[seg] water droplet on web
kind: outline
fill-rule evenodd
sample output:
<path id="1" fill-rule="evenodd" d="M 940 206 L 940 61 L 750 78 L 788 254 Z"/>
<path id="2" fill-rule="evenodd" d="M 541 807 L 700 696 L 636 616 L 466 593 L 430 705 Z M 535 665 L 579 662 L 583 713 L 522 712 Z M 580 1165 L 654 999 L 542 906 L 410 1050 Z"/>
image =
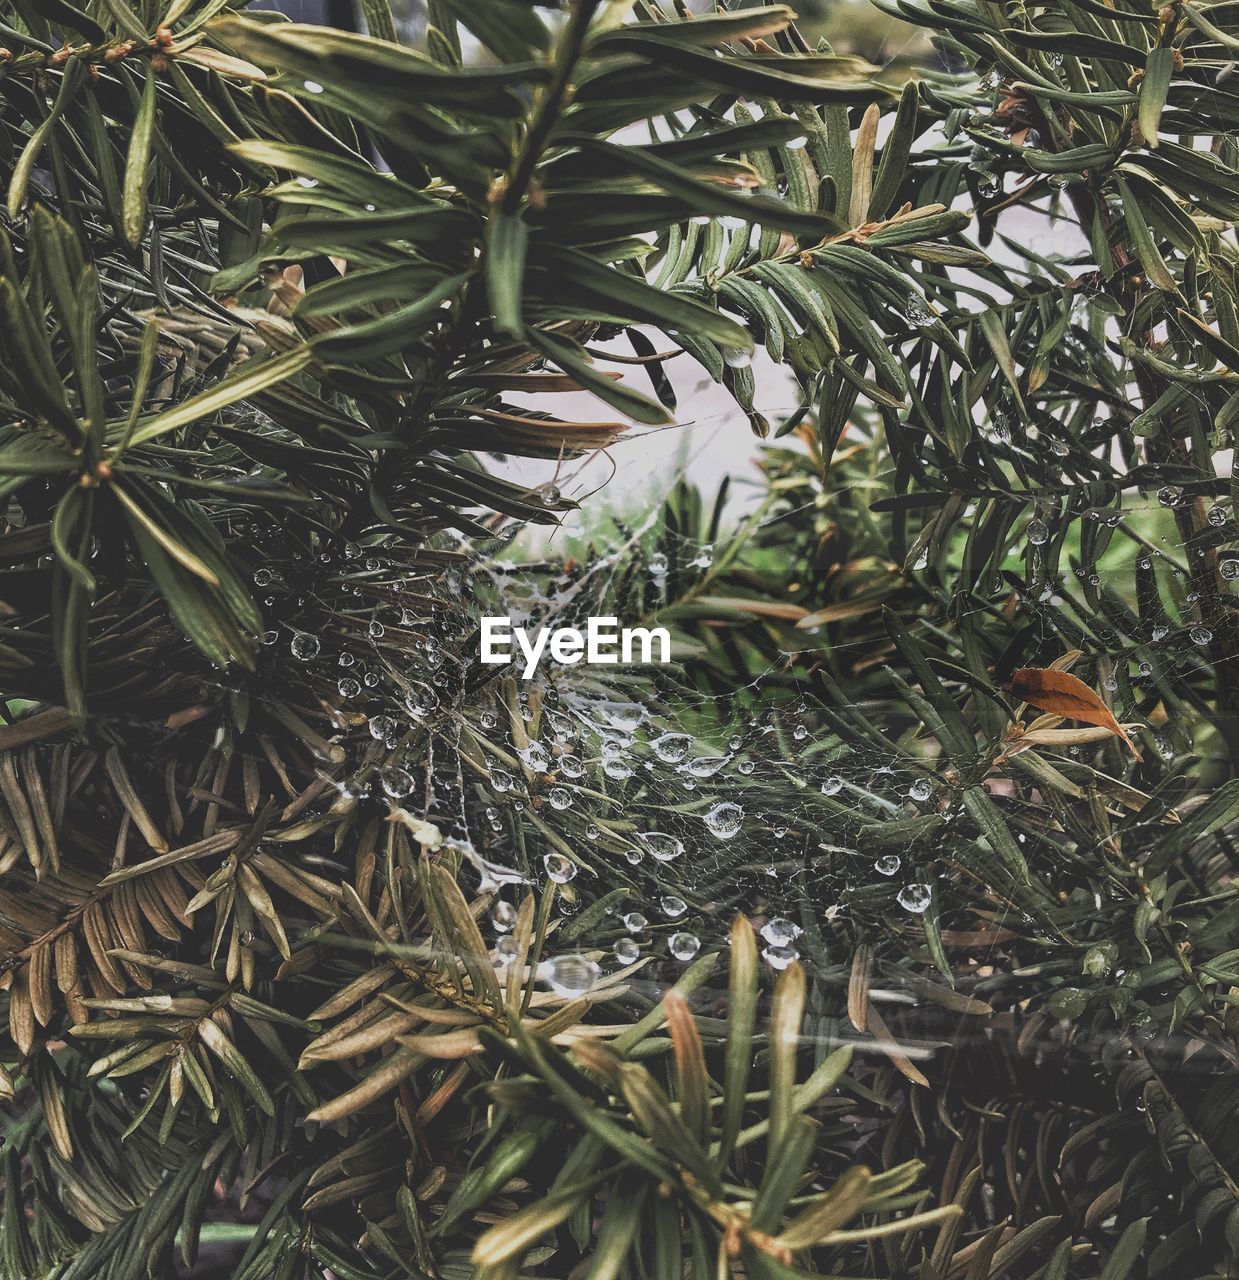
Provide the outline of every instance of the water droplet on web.
<path id="1" fill-rule="evenodd" d="M 676 919 L 684 915 L 689 909 L 684 899 L 676 895 L 667 895 L 661 898 L 660 907 L 665 917 L 669 919 Z"/>
<path id="2" fill-rule="evenodd" d="M 797 741 L 803 741 L 809 737 L 809 730 L 805 725 L 797 723 L 793 731 L 793 738 Z"/>
<path id="3" fill-rule="evenodd" d="M 768 943 L 774 946 L 785 946 L 795 941 L 800 935 L 802 931 L 795 923 L 785 917 L 774 917 L 765 923 L 760 930 L 761 937 Z"/>
<path id="4" fill-rule="evenodd" d="M 897 900 L 900 906 L 914 914 L 922 914 L 929 909 L 931 901 L 931 889 L 928 884 L 920 883 L 913 883 L 902 887 L 897 896 Z"/>
<path id="5" fill-rule="evenodd" d="M 290 649 L 292 656 L 300 660 L 308 660 L 317 656 L 321 648 L 320 642 L 317 637 L 304 633 L 298 633 L 291 642 Z"/>
<path id="6" fill-rule="evenodd" d="M 1169 633 L 1169 626 L 1163 623 L 1160 623 L 1153 626 L 1150 631 L 1151 639 L 1155 642 L 1159 642 L 1165 638 Z"/>
<path id="7" fill-rule="evenodd" d="M 603 761 L 603 772 L 613 780 L 622 781 L 632 778 L 634 770 L 632 766 L 621 756 L 612 756 Z"/>
<path id="8" fill-rule="evenodd" d="M 655 552 L 649 556 L 647 565 L 650 575 L 656 578 L 664 577 L 668 569 L 668 560 L 666 555 L 660 552 Z"/>
<path id="9" fill-rule="evenodd" d="M 793 962 L 799 958 L 799 951 L 794 947 L 785 945 L 781 946 L 771 945 L 762 950 L 762 956 L 771 967 L 780 971 L 784 970 Z"/>
<path id="10" fill-rule="evenodd" d="M 1160 504 L 1165 507 L 1173 507 L 1183 500 L 1183 490 L 1177 486 L 1167 485 L 1158 490 L 1157 499 Z"/>
<path id="11" fill-rule="evenodd" d="M 563 854 L 555 852 L 544 854 L 543 863 L 549 879 L 558 884 L 566 884 L 574 878 L 578 871 L 576 864 Z"/>
<path id="12" fill-rule="evenodd" d="M 591 989 L 599 974 L 598 965 L 581 955 L 569 954 L 553 958 L 540 964 L 537 971 L 537 978 L 557 994 L 572 997 L 580 996 Z"/>
<path id="13" fill-rule="evenodd" d="M 904 315 L 909 323 L 918 328 L 926 328 L 933 324 L 935 317 L 924 299 L 913 293 L 908 299 L 904 307 Z"/>
<path id="14" fill-rule="evenodd" d="M 666 833 L 657 831 L 643 832 L 639 837 L 652 857 L 656 860 L 662 862 L 670 862 L 682 854 L 684 850 L 684 843 L 675 837 Z"/>
<path id="15" fill-rule="evenodd" d="M 700 949 L 700 939 L 693 933 L 682 931 L 671 935 L 668 944 L 668 950 L 673 957 L 682 962 L 686 962 L 692 959 Z"/>
<path id="16" fill-rule="evenodd" d="M 533 772 L 542 773 L 548 770 L 550 763 L 549 755 L 545 747 L 538 741 L 532 741 L 525 748 L 519 749 L 517 753 L 522 762 Z"/>
<path id="17" fill-rule="evenodd" d="M 502 936 L 497 940 L 495 948 L 496 957 L 500 966 L 505 967 L 513 962 L 520 950 L 520 944 L 513 936 Z"/>
<path id="18" fill-rule="evenodd" d="M 752 360 L 752 352 L 744 348 L 723 348 L 721 353 L 726 366 L 737 369 L 750 367 Z"/>
<path id="19" fill-rule="evenodd" d="M 406 693 L 404 697 L 404 705 L 410 715 L 419 720 L 425 719 L 433 714 L 442 703 L 439 694 L 428 685 L 417 685 Z"/>
<path id="20" fill-rule="evenodd" d="M 831 776 L 821 783 L 821 790 L 822 794 L 829 796 L 835 795 L 842 789 L 843 781 L 839 776 Z"/>
<path id="21" fill-rule="evenodd" d="M 595 840 L 599 838 L 600 834 L 600 830 L 596 825 L 591 823 L 586 827 L 586 835 L 589 840 Z"/>
<path id="22" fill-rule="evenodd" d="M 371 621 L 368 627 L 368 634 L 371 639 L 377 639 L 382 638 L 385 634 L 385 627 L 381 622 L 376 619 Z"/>
<path id="23" fill-rule="evenodd" d="M 380 781 L 382 789 L 387 796 L 392 799 L 399 799 L 409 795 L 413 791 L 415 783 L 412 774 L 396 765 L 383 770 Z"/>
<path id="24" fill-rule="evenodd" d="M 746 760 L 741 762 L 737 765 L 737 770 L 741 775 L 750 776 L 754 771 L 755 766 L 753 761 Z"/>
<path id="25" fill-rule="evenodd" d="M 695 757 L 684 766 L 684 770 L 694 778 L 706 778 L 711 777 L 730 761 L 730 756 L 723 755 Z"/>
<path id="26" fill-rule="evenodd" d="M 1224 527 L 1227 521 L 1227 513 L 1225 508 L 1218 504 L 1214 504 L 1207 510 L 1207 519 L 1210 525 L 1217 528 Z"/>
<path id="27" fill-rule="evenodd" d="M 980 170 L 977 175 L 977 191 L 982 197 L 987 199 L 992 198 L 998 194 L 1002 188 L 1002 181 L 995 173 L 989 170 Z"/>
<path id="28" fill-rule="evenodd" d="M 1226 580 L 1231 581 L 1239 579 L 1239 559 L 1227 559 L 1222 562 L 1220 566 L 1221 577 Z"/>
<path id="29" fill-rule="evenodd" d="M 501 793 L 509 791 L 513 785 L 513 776 L 507 769 L 500 766 L 494 766 L 490 772 L 490 779 L 494 790 Z"/>
<path id="30" fill-rule="evenodd" d="M 640 948 L 637 942 L 630 938 L 621 938 L 614 943 L 613 952 L 617 960 L 624 965 L 634 964 L 640 957 Z"/>
<path id="31" fill-rule="evenodd" d="M 884 876 L 894 876 L 901 867 L 901 860 L 899 856 L 894 854 L 887 854 L 876 859 L 873 865 L 875 871 Z"/>
<path id="32" fill-rule="evenodd" d="M 651 741 L 650 746 L 657 757 L 664 762 L 675 764 L 683 761 L 692 745 L 691 735 L 680 733 L 671 732 L 663 734 Z"/>
<path id="33" fill-rule="evenodd" d="M 646 917 L 638 912 L 629 912 L 622 918 L 622 922 L 627 930 L 632 933 L 640 933 L 647 927 L 648 921 Z"/>
<path id="34" fill-rule="evenodd" d="M 585 773 L 585 768 L 578 756 L 571 754 L 561 756 L 558 762 L 559 771 L 567 778 L 574 779 L 582 777 Z"/>
<path id="35" fill-rule="evenodd" d="M 914 781 L 909 789 L 909 797 L 916 801 L 926 801 L 931 797 L 933 790 L 932 784 L 928 779 L 922 778 Z"/>
<path id="36" fill-rule="evenodd" d="M 350 698 L 354 697 L 361 692 L 361 684 L 355 679 L 351 677 L 345 677 L 340 679 L 337 686 L 339 694 L 345 698 Z"/>
<path id="37" fill-rule="evenodd" d="M 390 715 L 380 714 L 370 718 L 368 722 L 368 729 L 371 737 L 378 741 L 382 741 L 395 732 L 398 726 L 394 718 Z"/>
<path id="38" fill-rule="evenodd" d="M 1202 625 L 1192 627 L 1189 633 L 1189 637 L 1192 642 L 1199 646 L 1209 645 L 1213 638 L 1213 634 L 1208 628 Z"/>
<path id="39" fill-rule="evenodd" d="M 565 788 L 557 786 L 550 789 L 547 797 L 551 807 L 557 810 L 566 810 L 572 806 L 573 798 L 570 792 Z"/>
<path id="40" fill-rule="evenodd" d="M 722 802 L 707 812 L 704 819 L 706 827 L 717 839 L 729 839 L 735 836 L 741 829 L 744 817 L 744 810 L 737 804 L 730 802 Z"/>
<path id="41" fill-rule="evenodd" d="M 1043 520 L 1037 518 L 1030 522 L 1026 531 L 1027 540 L 1032 544 L 1038 546 L 1043 545 L 1049 540 L 1049 528 Z"/>
<path id="42" fill-rule="evenodd" d="M 492 926 L 500 933 L 510 933 L 514 928 L 517 922 L 518 914 L 516 907 L 511 903 L 500 899 L 494 906 L 491 913 Z"/>
<path id="43" fill-rule="evenodd" d="M 714 550 L 712 544 L 702 544 L 690 564 L 694 567 L 704 569 L 710 568 L 713 563 L 713 554 Z"/>

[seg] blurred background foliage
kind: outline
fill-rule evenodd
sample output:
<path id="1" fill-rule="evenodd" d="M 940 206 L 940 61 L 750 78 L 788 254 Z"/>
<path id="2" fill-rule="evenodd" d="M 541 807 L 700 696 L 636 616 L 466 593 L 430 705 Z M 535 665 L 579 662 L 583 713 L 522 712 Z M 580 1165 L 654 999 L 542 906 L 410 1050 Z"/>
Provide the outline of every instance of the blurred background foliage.
<path id="1" fill-rule="evenodd" d="M 1235 1121 L 1239 680 L 1232 458 L 1239 338 L 1236 282 L 1235 5 L 882 0 L 872 12 L 602 4 L 434 0 L 422 19 L 371 0 L 316 27 L 214 0 L 14 0 L 0 8 L 0 484 L 6 506 L 0 548 L 0 974 L 6 1018 L 0 1275 L 271 1278 L 946 1277 L 1231 1275 L 1239 1242 Z M 676 483 L 655 511 L 589 514 L 570 540 L 530 541 L 574 511 L 561 470 L 681 420 L 688 365 L 722 389 L 762 446 L 751 503 Z M 674 629 L 675 667 L 562 668 L 526 684 L 477 662 L 477 618 L 487 611 L 564 624 L 599 612 Z M 794 403 L 773 413 L 762 381 L 780 376 Z"/>

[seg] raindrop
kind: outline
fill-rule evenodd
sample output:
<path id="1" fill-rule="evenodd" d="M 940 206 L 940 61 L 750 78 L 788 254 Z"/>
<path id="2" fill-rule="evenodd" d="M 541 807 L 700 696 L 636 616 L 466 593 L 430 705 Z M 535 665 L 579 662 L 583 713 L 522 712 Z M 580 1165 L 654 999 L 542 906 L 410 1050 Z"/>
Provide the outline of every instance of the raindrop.
<path id="1" fill-rule="evenodd" d="M 578 756 L 571 754 L 561 756 L 558 762 L 559 771 L 567 778 L 574 779 L 582 777 L 585 772 L 585 768 Z"/>
<path id="2" fill-rule="evenodd" d="M 928 779 L 923 778 L 915 780 L 909 789 L 909 797 L 914 800 L 920 802 L 926 801 L 931 797 L 933 789 L 931 783 Z"/>
<path id="3" fill-rule="evenodd" d="M 681 855 L 684 850 L 684 843 L 675 837 L 659 831 L 642 832 L 639 837 L 652 857 L 656 860 L 662 862 L 669 862 Z"/>
<path id="4" fill-rule="evenodd" d="M 677 919 L 687 913 L 688 907 L 684 899 L 676 895 L 668 895 L 661 898 L 660 905 L 663 914 L 669 919 Z"/>
<path id="5" fill-rule="evenodd" d="M 839 776 L 831 776 L 824 781 L 821 785 L 821 793 L 827 796 L 832 796 L 838 793 L 842 789 L 843 781 Z"/>
<path id="6" fill-rule="evenodd" d="M 1220 570 L 1222 578 L 1229 581 L 1239 579 L 1239 559 L 1227 559 L 1221 563 Z"/>
<path id="7" fill-rule="evenodd" d="M 904 307 L 904 316 L 914 327 L 925 328 L 933 324 L 935 317 L 925 301 L 918 294 L 913 294 L 908 299 Z"/>
<path id="8" fill-rule="evenodd" d="M 1177 486 L 1167 485 L 1158 490 L 1157 499 L 1160 504 L 1165 507 L 1172 507 L 1178 504 L 1183 499 L 1183 490 Z"/>
<path id="9" fill-rule="evenodd" d="M 513 785 L 513 775 L 505 768 L 498 766 L 491 768 L 490 777 L 494 790 L 501 793 L 511 790 Z"/>
<path id="10" fill-rule="evenodd" d="M 693 933 L 682 931 L 671 935 L 668 944 L 669 953 L 676 959 L 685 962 L 692 959 L 700 949 L 700 939 Z"/>
<path id="11" fill-rule="evenodd" d="M 780 947 L 789 945 L 800 936 L 801 930 L 795 923 L 785 917 L 775 917 L 767 921 L 760 931 L 762 938 L 771 945 Z"/>
<path id="12" fill-rule="evenodd" d="M 897 899 L 899 905 L 909 912 L 916 914 L 922 914 L 929 908 L 931 900 L 931 890 L 929 884 L 919 883 L 913 883 L 905 886 L 898 892 Z"/>
<path id="13" fill-rule="evenodd" d="M 1207 510 L 1207 519 L 1210 525 L 1217 528 L 1224 527 L 1227 521 L 1227 513 L 1224 507 L 1215 503 Z"/>
<path id="14" fill-rule="evenodd" d="M 1049 529 L 1045 522 L 1039 518 L 1035 518 L 1029 524 L 1026 531 L 1027 541 L 1036 546 L 1044 545 L 1049 540 Z"/>
<path id="15" fill-rule="evenodd" d="M 499 964 L 504 967 L 511 964 L 515 959 L 520 949 L 520 945 L 514 937 L 504 935 L 497 940 L 495 948 L 496 956 Z"/>
<path id="16" fill-rule="evenodd" d="M 894 854 L 880 856 L 873 864 L 875 871 L 884 876 L 894 876 L 901 867 L 901 860 L 899 856 Z"/>
<path id="17" fill-rule="evenodd" d="M 361 692 L 361 684 L 356 679 L 349 677 L 345 677 L 339 680 L 337 687 L 340 695 L 345 698 L 352 698 Z"/>
<path id="18" fill-rule="evenodd" d="M 710 568 L 713 563 L 714 549 L 712 544 L 702 544 L 690 564 L 694 567 L 704 569 Z"/>
<path id="19" fill-rule="evenodd" d="M 684 767 L 686 772 L 696 778 L 708 778 L 716 773 L 730 761 L 731 757 L 724 755 L 704 756 L 694 758 Z"/>
<path id="20" fill-rule="evenodd" d="M 735 836 L 741 829 L 744 817 L 744 810 L 737 804 L 730 802 L 723 802 L 713 807 L 705 816 L 704 820 L 708 830 L 718 839 L 729 839 Z"/>
<path id="21" fill-rule="evenodd" d="M 663 734 L 651 741 L 651 747 L 656 756 L 665 763 L 678 764 L 684 760 L 692 744 L 692 738 L 689 734 L 671 732 Z"/>
<path id="22" fill-rule="evenodd" d="M 552 808 L 562 811 L 572 807 L 573 799 L 569 791 L 563 787 L 557 786 L 550 789 L 547 798 Z"/>
<path id="23" fill-rule="evenodd" d="M 976 182 L 978 194 L 987 199 L 996 196 L 1002 188 L 1002 182 L 996 174 L 989 170 L 979 170 Z"/>
<path id="24" fill-rule="evenodd" d="M 516 907 L 510 902 L 503 900 L 499 900 L 492 909 L 491 916 L 493 926 L 499 933 L 510 933 L 514 928 L 517 922 L 518 914 Z"/>
<path id="25" fill-rule="evenodd" d="M 413 791 L 415 783 L 412 774 L 397 765 L 384 770 L 381 776 L 381 788 L 390 799 L 399 799 L 409 795 Z"/>
<path id="26" fill-rule="evenodd" d="M 638 912 L 630 912 L 623 916 L 622 921 L 625 927 L 629 932 L 634 934 L 642 932 L 648 926 L 648 921 L 646 917 Z"/>
<path id="27" fill-rule="evenodd" d="M 548 876 L 555 884 L 566 884 L 576 876 L 578 868 L 568 857 L 559 853 L 549 853 L 543 856 L 543 863 Z"/>
<path id="28" fill-rule="evenodd" d="M 726 365 L 737 369 L 749 367 L 752 362 L 752 352 L 744 348 L 722 348 L 722 355 Z"/>
<path id="29" fill-rule="evenodd" d="M 762 957 L 776 970 L 784 970 L 793 962 L 799 958 L 799 953 L 793 946 L 769 946 L 763 950 Z"/>
<path id="30" fill-rule="evenodd" d="M 307 92 L 314 94 L 321 94 L 325 91 L 323 85 L 316 81 L 307 79 L 303 82 L 303 86 Z"/>
<path id="31" fill-rule="evenodd" d="M 549 755 L 545 747 L 538 741 L 533 741 L 527 746 L 517 752 L 520 759 L 528 768 L 535 772 L 542 773 L 548 770 L 550 763 Z"/>
<path id="32" fill-rule="evenodd" d="M 658 578 L 665 576 L 668 569 L 668 560 L 666 555 L 660 552 L 656 552 L 651 554 L 648 560 L 648 570 L 651 576 Z"/>
<path id="33" fill-rule="evenodd" d="M 1189 631 L 1189 637 L 1193 643 L 1199 646 L 1209 645 L 1213 638 L 1213 634 L 1208 628 L 1202 625 L 1196 625 Z"/>
<path id="34" fill-rule="evenodd" d="M 320 642 L 317 637 L 304 633 L 298 633 L 292 640 L 290 647 L 292 656 L 300 660 L 308 660 L 317 656 L 321 648 Z"/>
<path id="35" fill-rule="evenodd" d="M 632 938 L 621 938 L 614 943 L 613 952 L 617 960 L 624 965 L 634 964 L 640 957 L 640 947 Z"/>
<path id="36" fill-rule="evenodd" d="M 389 715 L 381 714 L 369 718 L 368 727 L 371 737 L 378 741 L 383 741 L 395 732 L 398 726 L 394 718 Z"/>
<path id="37" fill-rule="evenodd" d="M 571 954 L 552 958 L 538 966 L 537 977 L 558 995 L 574 997 L 582 995 L 594 985 L 599 972 L 598 966 L 583 955 Z"/>

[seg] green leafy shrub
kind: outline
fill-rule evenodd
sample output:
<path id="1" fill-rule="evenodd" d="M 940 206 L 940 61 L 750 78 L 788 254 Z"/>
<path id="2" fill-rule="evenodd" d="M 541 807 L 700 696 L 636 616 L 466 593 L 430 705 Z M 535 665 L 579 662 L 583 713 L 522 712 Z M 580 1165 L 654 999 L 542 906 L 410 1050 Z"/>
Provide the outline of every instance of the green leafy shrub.
<path id="1" fill-rule="evenodd" d="M 305 27 L 219 3 L 15 0 L 0 22 L 6 219 L 0 249 L 0 666 L 8 707 L 0 735 L 0 961 L 7 1017 L 1 1270 L 6 1277 L 207 1275 L 222 1241 L 240 1240 L 229 1275 L 266 1277 L 914 1276 L 1224 1274 L 1239 1243 L 1233 1127 L 1237 649 L 1232 475 L 1236 363 L 1233 6 L 879 4 L 936 32 L 936 56 L 899 89 L 863 61 L 809 48 L 787 10 L 433 1 L 425 49 L 399 47 L 382 0 L 365 4 L 369 37 Z M 573 458 L 679 414 L 669 361 L 698 363 L 763 438 L 761 498 L 737 525 L 684 485 L 642 526 L 603 528 L 573 556 L 511 566 L 494 543 L 572 509 L 555 486 L 516 482 L 501 457 Z M 477 663 L 477 616 L 515 606 L 552 623 L 599 611 L 674 628 L 676 669 L 565 670 L 527 686 Z M 791 413 L 763 412 L 766 358 L 795 378 Z M 586 390 L 600 407 L 585 421 L 551 411 L 555 395 Z"/>

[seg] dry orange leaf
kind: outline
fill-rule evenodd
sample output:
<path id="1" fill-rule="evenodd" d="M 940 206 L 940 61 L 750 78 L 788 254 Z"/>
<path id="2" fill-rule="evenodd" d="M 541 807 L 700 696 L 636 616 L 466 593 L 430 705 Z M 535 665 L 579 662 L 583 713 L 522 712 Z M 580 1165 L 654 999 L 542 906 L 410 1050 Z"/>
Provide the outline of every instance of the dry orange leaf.
<path id="1" fill-rule="evenodd" d="M 1013 696 L 1044 712 L 1104 728 L 1123 740 L 1137 760 L 1143 759 L 1129 736 L 1098 694 L 1080 679 L 1066 672 L 1051 668 L 1024 668 L 1016 671 L 1006 687 Z"/>

